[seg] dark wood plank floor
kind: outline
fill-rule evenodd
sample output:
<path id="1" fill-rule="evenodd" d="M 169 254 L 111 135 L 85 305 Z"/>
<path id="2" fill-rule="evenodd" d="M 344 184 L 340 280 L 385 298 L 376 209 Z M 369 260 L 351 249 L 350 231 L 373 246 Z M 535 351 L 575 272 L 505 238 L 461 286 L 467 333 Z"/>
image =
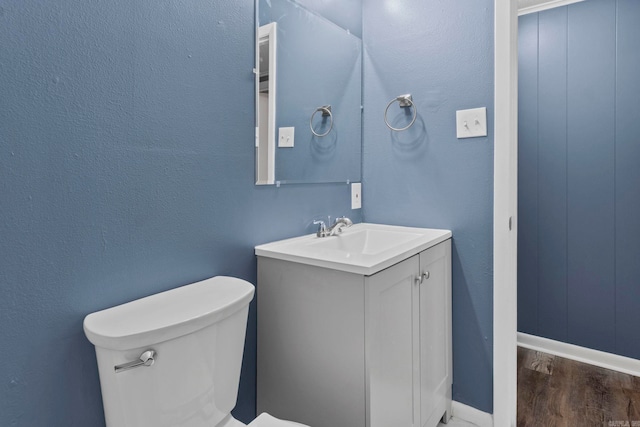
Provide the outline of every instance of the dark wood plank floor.
<path id="1" fill-rule="evenodd" d="M 533 427 L 546 426 L 589 427 L 603 426 L 610 427 L 640 427 L 640 378 L 563 358 L 518 347 L 518 402 L 517 425 L 521 427 L 529 426 Z"/>

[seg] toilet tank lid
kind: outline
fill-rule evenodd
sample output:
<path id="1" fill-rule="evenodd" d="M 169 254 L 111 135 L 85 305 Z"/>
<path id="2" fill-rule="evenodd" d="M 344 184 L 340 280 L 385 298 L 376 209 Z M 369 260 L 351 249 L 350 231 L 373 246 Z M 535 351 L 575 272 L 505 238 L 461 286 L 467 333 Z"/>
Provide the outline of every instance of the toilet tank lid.
<path id="1" fill-rule="evenodd" d="M 254 286 L 250 283 L 237 278 L 221 276 L 211 278 L 163 292 L 90 314 L 85 317 L 83 325 L 86 336 L 95 346 L 115 350 L 125 350 L 152 345 L 194 332 L 218 321 L 247 306 L 254 296 Z"/>

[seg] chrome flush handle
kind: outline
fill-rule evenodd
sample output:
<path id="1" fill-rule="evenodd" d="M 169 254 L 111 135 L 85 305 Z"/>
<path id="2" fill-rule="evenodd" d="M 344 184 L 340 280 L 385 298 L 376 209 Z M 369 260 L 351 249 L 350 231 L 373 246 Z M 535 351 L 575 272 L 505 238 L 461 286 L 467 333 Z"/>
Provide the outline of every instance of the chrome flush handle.
<path id="1" fill-rule="evenodd" d="M 155 351 L 151 349 L 144 352 L 140 355 L 139 359 L 134 361 L 114 366 L 115 373 L 118 373 L 135 368 L 143 366 L 149 367 L 153 365 L 155 361 L 154 357 L 156 356 Z"/>

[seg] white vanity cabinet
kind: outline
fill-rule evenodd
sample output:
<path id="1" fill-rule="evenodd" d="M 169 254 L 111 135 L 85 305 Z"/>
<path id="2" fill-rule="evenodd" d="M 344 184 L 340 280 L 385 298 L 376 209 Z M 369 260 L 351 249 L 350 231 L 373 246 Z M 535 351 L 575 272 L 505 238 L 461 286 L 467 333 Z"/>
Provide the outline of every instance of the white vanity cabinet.
<path id="1" fill-rule="evenodd" d="M 451 284 L 450 239 L 404 261 L 365 279 L 365 358 L 367 401 L 369 410 L 367 427 L 413 426 L 428 427 L 436 426 L 443 416 L 451 417 Z"/>
<path id="2" fill-rule="evenodd" d="M 452 359 L 451 354 L 451 240 L 447 238 L 371 275 L 262 256 L 258 256 L 257 310 L 258 316 L 257 410 L 316 427 L 435 427 L 444 415 L 447 422 L 451 412 Z"/>

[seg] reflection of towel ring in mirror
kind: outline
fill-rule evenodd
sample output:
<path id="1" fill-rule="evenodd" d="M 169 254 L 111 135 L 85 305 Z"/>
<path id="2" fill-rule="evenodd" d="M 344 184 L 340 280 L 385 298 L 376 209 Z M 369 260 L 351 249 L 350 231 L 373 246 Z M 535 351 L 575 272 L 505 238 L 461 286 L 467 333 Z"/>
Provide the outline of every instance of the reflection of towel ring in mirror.
<path id="1" fill-rule="evenodd" d="M 413 125 L 416 120 L 417 116 L 417 108 L 413 102 L 411 94 L 406 94 L 397 97 L 391 100 L 388 104 L 385 110 L 384 117 L 384 121 L 388 128 L 394 131 L 403 131 L 409 129 Z M 413 117 L 410 123 L 406 127 L 400 128 L 395 128 L 388 123 L 387 115 L 389 107 L 396 101 L 398 102 L 400 107 L 413 107 L 414 111 Z"/>
<path id="2" fill-rule="evenodd" d="M 319 137 L 323 137 L 327 135 L 331 132 L 333 125 L 333 117 L 331 111 L 331 105 L 324 105 L 326 106 L 319 107 L 315 110 L 310 119 L 310 127 L 311 131 L 315 136 Z M 329 129 L 324 133 L 320 134 L 315 131 L 313 127 L 313 121 L 315 114 L 320 111 L 322 112 L 322 117 L 329 116 L 330 120 L 330 125 Z"/>

